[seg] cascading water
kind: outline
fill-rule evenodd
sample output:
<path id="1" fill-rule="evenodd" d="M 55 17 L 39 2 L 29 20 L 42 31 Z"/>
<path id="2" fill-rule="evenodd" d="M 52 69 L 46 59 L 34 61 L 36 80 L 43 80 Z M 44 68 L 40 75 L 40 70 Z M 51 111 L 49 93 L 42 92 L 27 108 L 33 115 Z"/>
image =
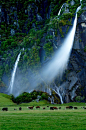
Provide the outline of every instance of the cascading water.
<path id="1" fill-rule="evenodd" d="M 77 12 L 80 10 L 81 6 L 79 6 L 76 11 L 75 19 L 73 25 L 73 26 L 70 32 L 67 36 L 67 37 L 64 41 L 64 42 L 61 47 L 56 53 L 53 59 L 53 60 L 50 61 L 42 71 L 42 74 L 41 75 L 45 82 L 50 82 L 58 75 L 62 76 L 63 73 L 67 67 L 67 66 L 71 52 L 74 40 L 75 33 L 76 29 L 77 19 Z M 61 95 L 59 91 L 59 89 L 57 89 L 57 93 L 59 94 L 61 101 L 61 103 L 63 103 Z"/>
<path id="2" fill-rule="evenodd" d="M 40 76 L 32 76 L 31 78 L 31 74 L 29 78 L 30 86 L 26 88 L 23 86 L 22 85 L 21 90 L 18 91 L 20 92 L 15 92 L 18 94 L 13 93 L 13 89 L 14 91 L 13 87 L 15 76 L 16 71 L 18 63 L 20 56 L 21 52 L 18 56 L 13 70 L 13 71 L 11 80 L 9 88 L 9 92 L 10 94 L 14 94 L 14 96 L 18 95 L 17 96 L 22 92 L 26 91 L 29 92 L 35 88 L 44 81 L 47 84 L 53 81 L 57 75 L 60 76 L 61 76 L 67 67 L 67 63 L 68 63 L 72 48 L 75 34 L 76 27 L 77 21 L 77 13 L 81 7 L 82 6 L 79 6 L 76 11 L 76 14 L 72 29 L 71 30 L 64 41 L 62 45 L 59 49 L 55 54 L 51 61 L 49 62 L 48 63 L 45 67 L 42 67 L 44 68 L 40 70 Z M 58 86 L 56 90 L 55 88 L 56 93 L 59 95 L 61 102 L 62 103 L 63 103 L 62 96 L 59 90 L 59 88 Z"/>
<path id="3" fill-rule="evenodd" d="M 13 70 L 11 79 L 10 84 L 8 89 L 9 93 L 9 94 L 13 94 L 13 88 L 15 76 L 18 64 L 21 53 L 22 52 L 20 52 L 15 63 Z"/>
<path id="4" fill-rule="evenodd" d="M 61 104 L 63 104 L 62 96 L 61 95 L 59 90 L 59 86 L 58 88 L 54 82 L 54 88 L 51 90 L 53 90 L 57 93 L 60 98 Z"/>
<path id="5" fill-rule="evenodd" d="M 60 9 L 58 13 L 58 17 L 59 16 L 64 5 L 65 4 L 63 4 Z"/>
<path id="6" fill-rule="evenodd" d="M 64 41 L 64 42 L 60 48 L 56 53 L 53 59 L 43 68 L 42 73 L 43 74 L 41 74 L 44 80 L 44 81 L 48 82 L 49 80 L 49 82 L 53 80 L 56 76 L 56 75 L 60 75 L 61 76 L 66 68 L 67 68 L 67 64 L 69 59 L 73 44 L 75 33 L 77 21 L 77 14 L 76 14 L 73 26 L 70 32 L 67 37 Z"/>

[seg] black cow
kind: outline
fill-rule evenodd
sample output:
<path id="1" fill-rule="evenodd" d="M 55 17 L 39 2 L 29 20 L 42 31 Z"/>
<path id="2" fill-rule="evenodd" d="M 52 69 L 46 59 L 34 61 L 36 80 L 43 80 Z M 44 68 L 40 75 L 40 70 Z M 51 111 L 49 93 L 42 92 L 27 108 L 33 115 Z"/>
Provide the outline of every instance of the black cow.
<path id="1" fill-rule="evenodd" d="M 76 107 L 74 107 L 74 109 L 79 109 Z"/>
<path id="2" fill-rule="evenodd" d="M 73 106 L 67 106 L 66 109 L 73 109 Z"/>
<path id="3" fill-rule="evenodd" d="M 58 108 L 61 109 L 61 107 Z"/>
<path id="4" fill-rule="evenodd" d="M 8 111 L 8 108 L 2 108 L 2 111 Z"/>
<path id="5" fill-rule="evenodd" d="M 14 108 L 14 110 L 18 110 L 16 109 Z"/>
<path id="6" fill-rule="evenodd" d="M 19 110 L 22 110 L 21 106 L 20 108 L 19 106 Z"/>
<path id="7" fill-rule="evenodd" d="M 69 109 L 73 109 L 73 106 L 69 106 Z"/>
<path id="8" fill-rule="evenodd" d="M 54 107 L 50 107 L 50 110 L 54 110 Z"/>

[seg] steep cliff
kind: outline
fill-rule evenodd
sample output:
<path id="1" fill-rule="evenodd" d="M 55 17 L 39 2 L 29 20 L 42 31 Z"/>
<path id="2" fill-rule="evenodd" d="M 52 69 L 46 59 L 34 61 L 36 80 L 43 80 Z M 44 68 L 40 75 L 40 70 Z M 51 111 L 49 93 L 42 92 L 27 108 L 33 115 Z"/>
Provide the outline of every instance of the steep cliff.
<path id="1" fill-rule="evenodd" d="M 0 39 L 1 43 L 0 56 L 1 59 L 0 64 L 0 79 L 1 79 L 0 83 L 1 89 L 0 91 L 3 92 L 4 88 L 1 86 L 9 86 L 9 84 L 13 67 L 18 54 L 21 50 L 21 55 L 16 76 L 16 81 L 20 81 L 20 86 L 26 88 L 23 90 L 27 91 L 29 86 L 31 90 L 31 79 L 28 84 L 28 76 L 30 76 L 32 72 L 31 73 L 29 69 L 33 70 L 35 73 L 39 73 L 37 71 L 42 67 L 46 65 L 47 62 L 51 59 L 54 52 L 57 51 L 62 44 L 65 38 L 71 29 L 74 20 L 75 14 L 75 12 L 77 8 L 80 4 L 79 0 L 69 0 L 65 3 L 61 0 L 58 2 L 57 0 L 53 1 L 53 0 L 49 1 L 47 0 L 41 1 L 43 0 L 23 1 L 15 1 L 14 4 L 11 0 L 7 2 L 7 5 L 5 1 L 2 2 L 0 8 L 1 20 L 0 18 L 1 27 L 0 31 L 1 31 Z M 78 18 L 76 32 L 73 47 L 68 65 L 68 67 L 61 80 L 59 80 L 57 75 L 55 80 L 46 87 L 46 85 L 44 81 L 41 85 L 38 85 L 36 89 L 37 89 L 49 92 L 49 87 L 52 88 L 56 85 L 57 86 L 59 86 L 60 92 L 62 96 L 64 102 L 75 101 L 76 96 L 81 96 L 81 97 L 85 96 L 84 101 L 86 100 L 85 93 L 86 95 L 86 80 L 85 82 L 86 76 L 86 36 L 85 38 L 86 32 L 86 2 L 82 1 L 82 7 L 80 11 L 78 13 Z M 60 7 L 62 7 L 59 17 L 58 15 Z M 15 82 L 15 86 L 19 86 L 18 82 Z"/>

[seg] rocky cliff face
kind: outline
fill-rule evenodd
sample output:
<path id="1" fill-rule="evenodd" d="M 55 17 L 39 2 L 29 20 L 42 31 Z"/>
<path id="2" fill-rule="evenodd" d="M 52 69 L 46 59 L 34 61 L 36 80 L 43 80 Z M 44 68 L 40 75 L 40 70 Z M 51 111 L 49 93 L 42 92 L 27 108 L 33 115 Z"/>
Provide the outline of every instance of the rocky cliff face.
<path id="1" fill-rule="evenodd" d="M 57 2 L 57 1 L 52 2 L 54 1 L 49 2 L 48 0 L 41 1 L 39 0 L 35 0 L 35 2 L 26 3 L 26 6 L 24 1 L 23 3 L 17 3 L 14 5 L 10 5 L 8 9 L 3 7 L 5 6 L 1 4 L 0 8 L 1 20 L 0 18 L 1 28 L 0 30 L 3 30 L 4 32 L 1 31 L 0 40 L 2 41 L 6 40 L 9 36 L 9 35 L 13 36 L 18 32 L 28 33 L 31 28 L 35 29 L 32 31 L 34 32 L 33 36 L 29 34 L 28 39 L 24 38 L 23 42 L 19 41 L 20 43 L 16 49 L 15 48 L 16 52 L 14 53 L 13 50 L 9 50 L 5 53 L 9 54 L 9 51 L 11 56 L 9 56 L 5 59 L 2 58 L 1 63 L 2 66 L 6 66 L 8 68 L 7 64 L 11 67 L 10 71 L 12 71 L 11 59 L 14 54 L 15 56 L 15 53 L 20 50 L 21 46 L 25 47 L 25 51 L 24 49 L 21 55 L 22 55 L 20 61 L 21 65 L 21 69 L 22 71 L 22 67 L 25 66 L 25 68 L 31 64 L 31 62 L 34 58 L 34 50 L 37 51 L 35 54 L 39 52 L 40 61 L 42 66 L 44 66 L 51 56 L 52 50 L 56 51 L 57 50 L 58 50 L 67 34 L 71 28 L 73 23 L 74 18 L 74 14 L 76 10 L 80 3 L 76 1 L 73 0 L 68 3 L 64 3 L 61 13 L 59 17 L 55 16 L 54 15 L 58 14 L 59 8 L 59 4 L 63 5 L 62 4 L 62 1 Z M 85 5 L 82 9 L 82 13 L 81 14 L 78 18 L 76 31 L 75 38 L 70 58 L 68 65 L 68 68 L 63 76 L 61 81 L 57 80 L 53 81 L 56 83 L 51 83 L 50 86 L 52 89 L 55 85 L 59 86 L 59 90 L 64 102 L 74 101 L 76 96 L 80 95 L 81 96 L 85 96 L 86 94 L 86 51 L 84 51 L 84 49 L 86 45 L 86 8 Z M 47 91 L 51 91 L 50 90 L 45 88 L 43 84 L 43 88 L 39 90 Z M 32 58 L 29 62 L 30 55 Z M 71 13 L 72 9 L 74 12 L 73 14 Z M 49 22 L 45 22 L 46 20 L 50 20 Z M 42 35 L 41 37 L 41 33 L 42 31 Z M 8 63 L 7 61 L 9 61 L 9 65 Z M 38 32 L 36 31 L 41 30 Z M 39 47 L 40 49 L 36 48 Z M 16 57 L 14 60 L 15 61 Z M 27 66 L 24 65 L 26 64 Z"/>
<path id="2" fill-rule="evenodd" d="M 68 64 L 68 68 L 62 79 L 62 80 L 59 84 L 59 82 L 56 83 L 59 88 L 61 96 L 62 94 L 63 100 L 64 102 L 75 101 L 75 97 L 78 96 L 84 96 L 86 100 L 86 97 L 86 67 L 86 53 L 84 49 L 86 45 L 86 8 L 84 8 L 86 7 L 82 8 L 82 12 L 80 16 L 78 18 L 77 22 L 77 26 L 75 36 L 75 38 L 71 54 L 70 59 Z M 62 26 L 62 30 L 64 34 L 64 36 L 63 38 L 61 33 L 58 28 L 57 30 L 58 30 L 57 34 L 59 35 L 55 36 L 55 29 L 50 29 L 50 32 L 47 32 L 52 35 L 53 35 L 53 39 L 51 41 L 53 44 L 54 50 L 57 50 L 63 41 L 64 37 L 66 36 L 66 32 L 68 27 L 68 25 L 64 26 Z M 53 88 L 52 84 L 51 87 Z M 45 42 L 46 44 L 46 39 Z M 68 12 L 69 14 L 69 11 Z"/>
<path id="3" fill-rule="evenodd" d="M 85 53 L 84 49 L 86 45 L 86 8 L 82 8 L 83 12 L 78 19 L 77 24 L 76 32 L 75 37 L 75 38 L 71 54 L 70 59 L 68 66 L 68 68 L 66 76 L 66 83 L 64 80 L 60 87 L 61 89 L 61 93 L 66 93 L 63 96 L 64 101 L 66 102 L 69 97 L 69 101 L 72 100 L 70 101 L 75 101 L 75 97 L 79 95 L 84 96 L 85 96 L 85 99 L 86 98 L 85 94 L 86 96 L 86 51 Z M 67 94 L 68 96 L 68 97 L 66 96 Z M 61 38 L 60 39 L 61 41 Z"/>
<path id="4" fill-rule="evenodd" d="M 75 39 L 72 52 L 70 59 L 69 68 L 69 70 L 72 72 L 68 74 L 68 78 L 67 78 L 70 82 L 70 84 L 69 89 L 71 85 L 71 90 L 73 87 L 73 90 L 77 88 L 78 91 L 79 87 L 82 88 L 83 88 L 83 93 L 81 90 L 82 95 L 86 96 L 85 95 L 86 91 L 86 79 L 85 81 L 86 77 L 86 51 L 85 53 L 84 49 L 86 45 L 86 36 L 85 38 L 86 34 L 86 12 L 84 9 L 81 9 L 85 11 L 80 15 L 80 17 L 78 19 L 77 27 L 76 32 Z M 71 77 L 71 81 L 70 79 Z"/>

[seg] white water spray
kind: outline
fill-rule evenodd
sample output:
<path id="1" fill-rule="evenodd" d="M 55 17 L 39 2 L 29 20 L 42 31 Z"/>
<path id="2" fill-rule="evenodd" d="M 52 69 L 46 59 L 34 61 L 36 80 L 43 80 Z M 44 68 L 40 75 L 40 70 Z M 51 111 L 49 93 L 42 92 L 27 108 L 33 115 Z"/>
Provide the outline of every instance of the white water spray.
<path id="1" fill-rule="evenodd" d="M 52 82 L 55 78 L 58 75 L 62 76 L 63 73 L 67 67 L 67 66 L 71 52 L 73 44 L 75 34 L 77 21 L 77 13 L 80 8 L 79 6 L 76 11 L 76 14 L 72 29 L 71 30 L 64 41 L 62 45 L 59 49 L 55 54 L 55 55 L 51 61 L 40 71 L 41 78 L 39 78 L 35 76 L 33 77 L 35 78 L 31 77 L 31 81 L 29 89 L 28 86 L 25 90 L 25 87 L 19 88 L 22 90 L 19 90 L 19 92 L 16 92 L 20 94 L 20 93 L 25 91 L 29 92 L 35 88 L 41 83 L 44 81 L 46 84 Z M 10 90 L 10 95 L 11 93 L 14 94 L 13 91 L 13 85 L 16 71 L 18 63 L 20 56 L 20 54 L 19 54 L 15 64 L 14 69 L 12 75 L 12 77 L 9 88 Z M 60 93 L 59 88 L 57 88 L 56 93 L 58 93 L 58 94 L 60 98 L 62 104 L 63 102 L 62 97 Z"/>
<path id="2" fill-rule="evenodd" d="M 80 0 L 80 4 L 83 4 L 81 2 L 83 1 L 81 0 Z"/>
<path id="3" fill-rule="evenodd" d="M 66 68 L 67 70 L 67 66 L 71 52 L 74 40 L 75 33 L 76 29 L 77 19 L 77 13 L 81 8 L 81 6 L 79 6 L 76 11 L 75 19 L 73 25 L 72 29 L 71 30 L 64 41 L 64 42 L 60 48 L 56 53 L 53 59 L 53 60 L 50 61 L 42 71 L 41 75 L 45 82 L 51 82 L 58 74 L 58 76 L 62 76 L 62 75 L 65 70 Z M 59 91 L 59 89 L 58 87 L 56 92 L 58 93 L 58 94 L 60 98 L 62 104 L 63 102 L 62 97 Z"/>
<path id="4" fill-rule="evenodd" d="M 21 53 L 22 52 L 20 52 L 15 63 L 14 68 L 13 70 L 11 79 L 10 84 L 8 90 L 9 90 L 9 94 L 12 94 L 13 92 L 13 88 L 15 76 L 18 64 Z"/>
<path id="5" fill-rule="evenodd" d="M 58 13 L 58 17 L 59 16 L 64 5 L 65 4 L 63 4 L 60 9 Z"/>
<path id="6" fill-rule="evenodd" d="M 42 73 L 42 75 L 41 73 L 43 79 L 45 80 L 43 81 L 50 82 L 58 75 L 62 76 L 62 75 L 64 71 L 67 67 L 67 62 L 68 64 L 69 59 L 73 44 L 75 33 L 77 21 L 77 14 L 76 14 L 73 26 L 70 32 L 67 37 L 64 41 L 64 42 L 60 48 L 56 53 L 54 57 L 46 66 L 46 67 L 43 68 Z"/>
<path id="7" fill-rule="evenodd" d="M 63 103 L 62 97 L 59 90 L 59 86 L 58 88 L 54 82 L 54 88 L 52 90 L 56 92 L 60 98 L 60 99 L 62 105 Z"/>

